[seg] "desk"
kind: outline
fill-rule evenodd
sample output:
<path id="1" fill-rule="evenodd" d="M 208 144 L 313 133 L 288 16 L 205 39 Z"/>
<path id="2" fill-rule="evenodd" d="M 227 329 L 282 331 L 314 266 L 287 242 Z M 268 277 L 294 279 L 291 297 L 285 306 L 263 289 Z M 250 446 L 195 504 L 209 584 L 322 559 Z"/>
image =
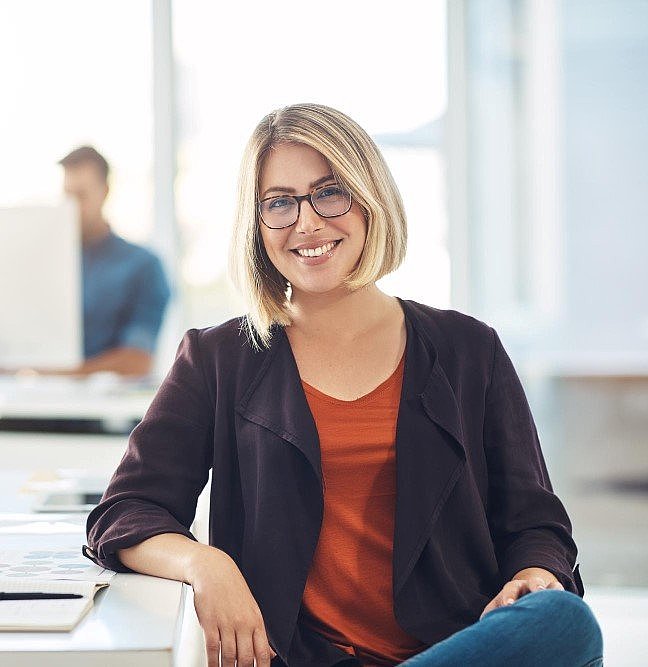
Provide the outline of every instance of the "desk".
<path id="1" fill-rule="evenodd" d="M 46 666 L 57 667 L 108 667 L 115 665 L 126 667 L 173 666 L 178 652 L 186 594 L 188 587 L 180 582 L 138 574 L 117 574 L 112 579 L 109 587 L 97 593 L 93 608 L 71 632 L 0 632 L 0 667 Z M 52 535 L 30 534 L 1 534 L 2 547 L 7 549 L 42 548 L 43 542 L 57 549 L 79 548 L 86 541 L 83 531 Z M 26 479 L 27 472 L 3 470 L 0 476 L 0 507 L 13 512 L 23 512 L 28 509 L 16 491 Z M 47 520 L 47 515 L 38 515 L 42 520 Z"/>
<path id="2" fill-rule="evenodd" d="M 6 430 L 4 424 L 10 424 L 9 429 L 20 425 L 20 421 L 29 422 L 31 431 L 47 431 L 58 422 L 71 422 L 91 424 L 97 432 L 126 434 L 140 421 L 155 394 L 156 386 L 136 381 L 118 379 L 113 376 L 99 375 L 87 378 L 51 377 L 0 377 L 0 430 Z M 44 428 L 37 427 L 39 421 L 43 422 Z"/>
<path id="3" fill-rule="evenodd" d="M 128 436 L 115 436 L 79 434 L 17 433 L 0 431 L 0 459 L 3 463 L 0 478 L 4 472 L 21 471 L 31 473 L 37 470 L 54 470 L 58 468 L 81 468 L 97 474 L 103 474 L 108 478 L 117 466 L 127 446 Z M 16 497 L 6 498 L 15 504 Z M 24 480 L 28 478 L 30 474 L 26 474 Z M 1 511 L 7 511 L 3 505 Z M 3 490 L 1 495 L 6 497 Z"/>
<path id="4" fill-rule="evenodd" d="M 0 667 L 79 665 L 109 667 L 116 665 L 121 667 L 176 664 L 182 667 L 205 664 L 203 636 L 193 608 L 191 588 L 182 583 L 138 574 L 116 574 L 107 590 L 97 593 L 94 608 L 71 633 L 0 633 Z M 85 469 L 91 476 L 104 474 L 107 479 L 117 466 L 125 450 L 128 439 L 126 435 L 0 431 L 0 511 L 30 513 L 34 498 L 19 491 L 36 470 L 55 470 L 59 468 Z M 0 413 L 13 418 L 58 418 L 73 419 L 113 417 L 139 419 L 147 408 L 152 391 L 104 399 L 96 395 L 84 397 L 79 394 L 73 402 L 44 394 L 29 400 L 25 393 L 0 392 Z M 192 529 L 197 536 L 206 532 L 209 491 L 207 486 L 201 495 L 196 522 Z M 75 536 L 78 547 L 86 536 L 79 534 Z M 0 535 L 1 545 L 7 544 L 5 535 Z"/>
<path id="5" fill-rule="evenodd" d="M 108 587 L 97 593 L 93 607 L 71 632 L 0 632 L 0 667 L 42 666 L 55 667 L 104 667 L 112 665 L 146 667 L 173 666 L 179 644 L 186 590 L 186 586 L 180 582 L 138 574 L 116 574 Z M 44 538 L 54 548 L 79 548 L 84 535 L 77 533 L 44 537 L 40 535 L 2 536 L 3 546 L 10 548 L 28 548 L 42 546 Z"/>

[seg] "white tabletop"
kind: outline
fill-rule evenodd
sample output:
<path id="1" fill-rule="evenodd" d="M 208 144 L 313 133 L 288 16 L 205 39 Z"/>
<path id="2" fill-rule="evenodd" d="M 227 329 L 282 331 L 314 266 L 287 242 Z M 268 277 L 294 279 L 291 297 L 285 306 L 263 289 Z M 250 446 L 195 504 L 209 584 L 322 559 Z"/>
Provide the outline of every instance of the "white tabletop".
<path id="1" fill-rule="evenodd" d="M 113 374 L 95 374 L 85 378 L 77 378 L 50 376 L 31 376 L 21 377 L 0 375 L 0 418 L 23 419 L 79 419 L 109 421 L 141 420 L 156 391 L 156 386 L 138 381 L 124 380 Z"/>
<path id="2" fill-rule="evenodd" d="M 0 667 L 46 666 L 57 667 L 61 666 L 105 667 L 113 665 L 126 667 L 173 666 L 179 645 L 187 586 L 181 582 L 138 574 L 115 574 L 107 588 L 97 593 L 93 607 L 71 632 L 0 632 Z M 78 514 L 77 528 L 64 533 L 21 533 L 0 528 L 0 544 L 2 549 L 28 549 L 32 548 L 79 549 L 85 543 L 84 516 Z M 29 474 L 27 470 L 5 470 L 0 471 L 0 507 L 7 512 L 29 513 L 30 499 L 19 491 Z M 47 521 L 51 515 L 35 515 L 41 521 Z M 61 461 L 62 465 L 68 464 L 72 461 Z"/>
<path id="3" fill-rule="evenodd" d="M 15 475 L 17 471 L 21 472 L 25 480 L 35 471 L 54 470 L 61 468 L 82 468 L 108 477 L 116 468 L 127 446 L 128 437 L 122 435 L 74 434 L 31 432 L 0 432 L 0 480 L 5 473 Z M 15 504 L 17 500 L 16 495 L 8 495 L 4 489 L 0 486 L 0 500 Z M 8 506 L 0 505 L 1 511 L 9 511 Z"/>
<path id="4" fill-rule="evenodd" d="M 0 632 L 0 666 L 15 667 L 47 665 L 53 667 L 65 666 L 104 667 L 110 665 L 147 667 L 172 666 L 179 642 L 186 586 L 180 582 L 138 574 L 118 574 L 113 577 L 109 586 L 97 593 L 93 607 L 71 632 Z M 80 546 L 80 537 L 58 536 L 56 540 L 47 535 L 47 545 L 55 544 L 57 548 Z M 23 538 L 20 545 L 27 546 L 29 541 Z M 43 537 L 39 536 L 39 542 L 42 546 Z"/>

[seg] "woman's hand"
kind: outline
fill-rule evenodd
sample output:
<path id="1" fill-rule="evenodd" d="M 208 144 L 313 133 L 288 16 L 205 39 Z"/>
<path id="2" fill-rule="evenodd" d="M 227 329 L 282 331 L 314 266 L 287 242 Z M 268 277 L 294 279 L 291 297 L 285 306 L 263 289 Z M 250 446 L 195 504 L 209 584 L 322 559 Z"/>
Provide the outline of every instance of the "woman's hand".
<path id="1" fill-rule="evenodd" d="M 531 592 L 547 589 L 553 589 L 564 590 L 563 586 L 553 574 L 541 568 L 531 567 L 522 570 L 516 574 L 512 580 L 506 583 L 500 592 L 484 609 L 480 616 L 480 620 L 489 612 L 499 607 L 511 604 L 517 599 Z"/>
<path id="2" fill-rule="evenodd" d="M 276 654 L 269 645 L 261 612 L 241 572 L 231 557 L 220 549 L 204 546 L 192 559 L 189 569 L 189 580 L 194 592 L 194 604 L 199 621 L 204 633 L 209 667 L 219 667 L 219 649 L 221 654 L 222 667 L 234 667 L 236 661 L 237 667 L 253 667 L 255 658 L 257 667 L 269 667 L 271 660 Z"/>

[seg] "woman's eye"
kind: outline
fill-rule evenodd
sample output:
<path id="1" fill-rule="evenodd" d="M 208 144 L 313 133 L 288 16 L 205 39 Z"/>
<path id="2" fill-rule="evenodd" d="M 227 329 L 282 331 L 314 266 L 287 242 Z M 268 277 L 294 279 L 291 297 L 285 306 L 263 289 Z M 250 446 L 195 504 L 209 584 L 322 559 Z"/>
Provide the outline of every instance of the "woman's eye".
<path id="1" fill-rule="evenodd" d="M 318 192 L 317 197 L 319 199 L 331 197 L 337 197 L 342 196 L 344 192 L 342 188 L 337 185 L 332 186 L 328 186 L 323 188 Z"/>
<path id="2" fill-rule="evenodd" d="M 280 209 L 292 205 L 292 199 L 288 198 L 277 198 L 272 200 L 269 204 L 269 209 Z"/>

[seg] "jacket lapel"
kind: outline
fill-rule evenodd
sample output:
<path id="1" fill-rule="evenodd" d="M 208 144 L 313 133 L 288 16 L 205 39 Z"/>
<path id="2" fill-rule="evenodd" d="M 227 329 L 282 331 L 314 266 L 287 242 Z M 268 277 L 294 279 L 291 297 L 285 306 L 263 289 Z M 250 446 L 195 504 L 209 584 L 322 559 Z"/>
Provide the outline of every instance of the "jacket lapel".
<path id="1" fill-rule="evenodd" d="M 237 411 L 245 418 L 271 431 L 295 447 L 305 456 L 322 486 L 321 458 L 318 432 L 303 389 L 296 362 L 283 327 L 275 326 L 273 332 L 273 343 L 266 356 L 261 367 L 237 407 Z"/>
<path id="2" fill-rule="evenodd" d="M 393 557 L 393 592 L 395 599 L 430 536 L 432 527 L 463 469 L 465 456 L 459 408 L 452 388 L 438 358 L 437 349 L 411 303 L 399 299 L 405 313 L 407 337 L 403 383 L 396 433 L 397 496 L 396 500 Z M 257 373 L 237 407 L 238 412 L 246 419 L 272 432 L 300 451 L 314 471 L 323 497 L 320 447 L 317 429 L 302 387 L 297 366 L 287 337 L 282 327 L 274 329 L 273 342 Z"/>
<path id="3" fill-rule="evenodd" d="M 393 555 L 393 591 L 395 599 L 412 569 L 431 533 L 432 527 L 462 471 L 466 459 L 459 410 L 453 390 L 442 367 L 435 347 L 410 304 L 401 300 L 406 316 L 407 336 L 406 355 L 401 398 L 396 430 L 397 496 L 396 500 Z"/>

